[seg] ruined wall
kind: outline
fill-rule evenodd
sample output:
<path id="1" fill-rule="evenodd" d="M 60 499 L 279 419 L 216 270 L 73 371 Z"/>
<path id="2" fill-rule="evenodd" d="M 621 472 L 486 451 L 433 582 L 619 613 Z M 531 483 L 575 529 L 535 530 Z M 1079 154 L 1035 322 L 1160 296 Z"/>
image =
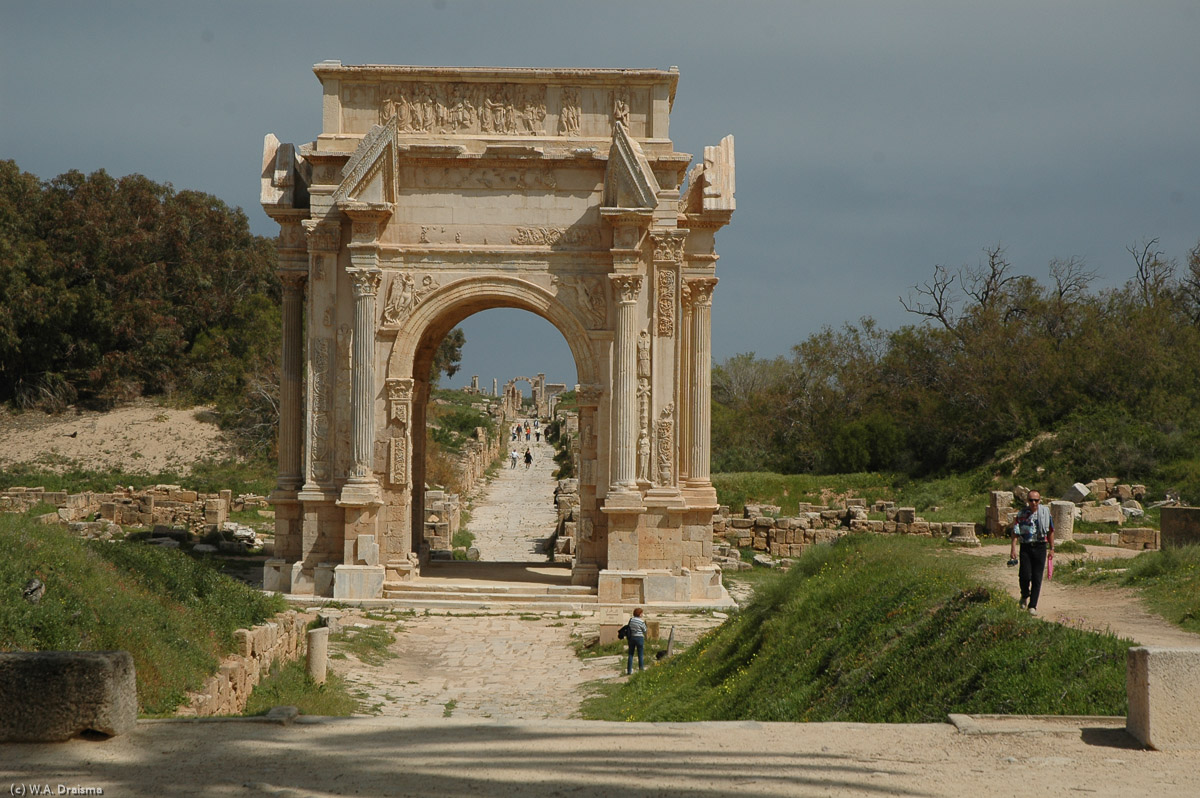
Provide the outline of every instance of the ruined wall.
<path id="1" fill-rule="evenodd" d="M 205 680 L 199 691 L 188 693 L 188 702 L 176 712 L 176 716 L 196 716 L 237 715 L 243 712 L 253 689 L 270 671 L 274 663 L 284 664 L 305 656 L 307 643 L 306 624 L 316 616 L 292 610 L 278 614 L 272 620 L 248 629 L 235 631 L 238 651 L 222 660 L 217 673 Z"/>

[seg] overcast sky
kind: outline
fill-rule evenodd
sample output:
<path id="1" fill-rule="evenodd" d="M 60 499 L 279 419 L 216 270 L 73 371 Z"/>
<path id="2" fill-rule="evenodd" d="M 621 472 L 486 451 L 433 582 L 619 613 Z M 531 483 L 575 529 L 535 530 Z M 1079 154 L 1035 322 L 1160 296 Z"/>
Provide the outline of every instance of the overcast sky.
<path id="1" fill-rule="evenodd" d="M 253 231 L 274 236 L 278 229 L 258 206 L 262 138 L 268 131 L 299 145 L 319 133 L 321 94 L 311 65 L 323 60 L 414 65 L 679 68 L 681 73 L 670 129 L 677 150 L 695 155 L 730 132 L 736 136 L 738 211 L 717 238 L 720 285 L 713 299 L 713 349 L 717 361 L 744 351 L 775 357 L 818 330 L 871 316 L 887 329 L 916 321 L 898 303 L 938 265 L 977 265 L 986 246 L 1004 245 L 1016 272 L 1045 280 L 1051 258 L 1081 256 L 1106 285 L 1120 285 L 1134 272 L 1127 246 L 1152 238 L 1181 264 L 1200 237 L 1200 9 L 1196 2 L 778 2 L 464 2 L 460 0 L 413 2 L 76 2 L 5 0 L 0 4 L 0 155 L 45 180 L 70 169 L 144 174 L 154 180 L 211 193 L 247 211 Z M 545 372 L 551 382 L 575 382 L 574 367 L 564 340 L 545 320 L 521 311 L 491 311 L 469 318 L 463 371 L 451 385 Z"/>

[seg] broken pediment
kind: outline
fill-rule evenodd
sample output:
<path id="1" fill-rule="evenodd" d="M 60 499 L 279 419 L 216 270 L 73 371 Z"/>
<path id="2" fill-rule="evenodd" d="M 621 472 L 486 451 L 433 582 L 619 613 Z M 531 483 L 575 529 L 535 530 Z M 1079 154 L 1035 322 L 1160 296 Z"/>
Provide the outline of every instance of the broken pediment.
<path id="1" fill-rule="evenodd" d="M 646 156 L 639 143 L 629 135 L 621 121 L 613 121 L 614 130 L 605 179 L 605 193 L 603 207 L 629 209 L 652 209 L 657 207 L 659 186 Z"/>
<path id="2" fill-rule="evenodd" d="M 297 153 L 294 145 L 289 143 L 281 143 L 274 134 L 267 134 L 264 138 L 264 144 L 261 175 L 260 201 L 263 205 L 281 208 L 307 208 L 309 200 L 308 189 L 310 177 L 310 165 Z"/>
<path id="3" fill-rule="evenodd" d="M 735 210 L 735 174 L 734 137 L 728 134 L 718 145 L 705 147 L 703 162 L 690 169 L 688 177 L 688 186 L 682 205 L 687 213 L 730 213 Z"/>
<path id="4" fill-rule="evenodd" d="M 342 171 L 343 180 L 334 194 L 334 201 L 340 205 L 347 202 L 380 203 L 395 202 L 396 176 L 398 169 L 398 153 L 396 144 L 397 126 L 396 116 L 391 116 L 384 124 L 372 126 Z"/>

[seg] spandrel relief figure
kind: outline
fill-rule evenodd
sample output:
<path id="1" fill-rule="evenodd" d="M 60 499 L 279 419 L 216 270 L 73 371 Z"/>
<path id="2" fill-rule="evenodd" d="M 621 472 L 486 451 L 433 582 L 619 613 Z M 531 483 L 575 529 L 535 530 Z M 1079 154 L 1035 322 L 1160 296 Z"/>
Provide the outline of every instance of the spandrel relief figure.
<path id="1" fill-rule="evenodd" d="M 401 324 L 420 304 L 424 297 L 440 286 L 431 274 L 423 277 L 419 289 L 415 284 L 412 275 L 407 273 L 399 273 L 393 278 L 389 287 L 388 298 L 382 316 L 381 323 L 385 326 L 395 326 Z"/>

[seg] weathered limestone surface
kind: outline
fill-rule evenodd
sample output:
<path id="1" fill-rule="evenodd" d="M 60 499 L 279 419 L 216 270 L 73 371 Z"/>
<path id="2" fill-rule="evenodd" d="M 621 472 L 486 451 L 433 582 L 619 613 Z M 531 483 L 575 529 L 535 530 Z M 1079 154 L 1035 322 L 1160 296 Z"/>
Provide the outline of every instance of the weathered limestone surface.
<path id="1" fill-rule="evenodd" d="M 1162 751 L 1200 749 L 1200 649 L 1175 649 L 1152 647 L 1129 648 L 1127 659 L 1127 692 L 1128 700 L 1127 731 L 1146 746 Z"/>
<path id="2" fill-rule="evenodd" d="M 481 310 L 508 306 L 541 315 L 562 333 L 577 363 L 580 424 L 578 504 L 574 509 L 573 580 L 632 602 L 659 595 L 698 601 L 722 598 L 708 524 L 717 502 L 708 473 L 711 365 L 711 311 L 716 265 L 715 236 L 735 211 L 734 138 L 706 147 L 700 163 L 674 149 L 668 129 L 679 74 L 674 70 L 427 68 L 322 63 L 313 68 L 322 88 L 322 130 L 315 141 L 296 147 L 266 136 L 261 176 L 263 209 L 281 226 L 277 245 L 284 296 L 279 481 L 271 499 L 276 509 L 276 556 L 264 573 L 264 583 L 294 592 L 371 592 L 377 580 L 350 568 L 381 568 L 387 580 L 411 579 L 454 532 L 447 520 L 430 521 L 425 485 L 426 413 L 432 357 L 442 338 L 463 319 Z M 545 418 L 563 385 L 547 385 L 542 375 L 516 378 L 504 388 L 505 416 L 517 417 L 519 380 L 531 383 L 538 415 Z M 354 542 L 373 535 L 380 564 L 367 565 Z"/>
<path id="3" fill-rule="evenodd" d="M 48 651 L 42 652 L 0 653 L 0 742 L 48 742 L 68 740 L 86 731 L 111 736 L 131 731 L 137 721 L 136 675 L 132 656 L 127 651 Z"/>

